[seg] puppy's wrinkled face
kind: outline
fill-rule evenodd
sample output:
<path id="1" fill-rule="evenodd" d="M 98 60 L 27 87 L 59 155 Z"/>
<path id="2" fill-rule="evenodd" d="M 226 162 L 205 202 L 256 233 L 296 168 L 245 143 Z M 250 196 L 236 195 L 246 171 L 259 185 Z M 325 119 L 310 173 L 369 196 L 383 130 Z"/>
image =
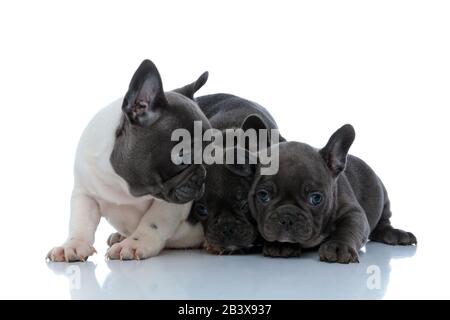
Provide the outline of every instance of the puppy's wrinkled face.
<path id="1" fill-rule="evenodd" d="M 249 209 L 248 196 L 255 176 L 257 159 L 255 154 L 248 150 L 259 149 L 261 145 L 268 146 L 271 142 L 271 138 L 269 133 L 264 144 L 258 137 L 255 146 L 251 147 L 249 140 L 244 146 L 235 146 L 224 149 L 224 164 L 213 164 L 207 166 L 206 189 L 204 196 L 193 204 L 190 216 L 203 222 L 206 240 L 205 246 L 207 250 L 213 253 L 232 252 L 245 250 L 245 253 L 256 244 L 260 238 L 255 222 Z M 249 114 L 239 126 L 244 132 L 250 129 L 257 131 L 262 129 L 269 130 L 263 117 L 258 114 Z M 226 162 L 228 158 L 234 159 L 231 164 Z"/>
<path id="2" fill-rule="evenodd" d="M 303 247 L 309 247 L 317 245 L 324 222 L 329 215 L 335 199 L 334 192 L 334 178 L 317 150 L 307 145 L 293 142 L 279 144 L 280 160 L 280 168 L 277 174 L 273 176 L 259 176 L 255 181 L 250 198 L 261 235 L 268 241 L 272 242 L 276 241 L 281 242 L 301 243 Z"/>
<path id="3" fill-rule="evenodd" d="M 197 81 L 180 89 L 169 92 L 164 92 L 158 71 L 152 62 L 145 60 L 137 70 L 131 81 L 129 89 L 124 98 L 122 108 L 124 116 L 121 124 L 116 133 L 116 143 L 111 158 L 111 162 L 116 172 L 127 181 L 131 194 L 138 196 L 150 194 L 172 203 L 184 203 L 200 198 L 204 191 L 204 180 L 207 172 L 202 164 L 195 164 L 192 158 L 190 164 L 175 164 L 171 158 L 172 149 L 180 141 L 172 141 L 172 132 L 177 129 L 183 129 L 189 132 L 191 137 L 194 137 L 194 121 L 201 121 L 203 132 L 210 127 L 209 122 L 191 97 L 206 81 L 207 73 L 203 74 Z"/>
<path id="4" fill-rule="evenodd" d="M 211 251 L 217 253 L 226 252 L 230 252 L 251 247 L 254 243 L 258 235 L 256 225 L 250 213 L 248 205 L 248 195 L 254 176 L 254 172 L 243 173 L 239 176 L 235 171 L 231 171 L 227 165 L 215 164 L 207 166 L 206 190 L 202 198 L 194 203 L 192 208 L 191 215 L 202 221 L 204 227 L 207 247 Z"/>
<path id="5" fill-rule="evenodd" d="M 336 208 L 337 198 L 337 177 L 345 168 L 347 153 L 354 139 L 355 135 L 353 127 L 349 125 L 345 125 L 333 134 L 325 147 L 321 150 L 315 149 L 308 145 L 296 142 L 288 142 L 279 144 L 279 158 L 280 168 L 277 174 L 272 176 L 262 176 L 257 173 L 252 189 L 249 195 L 249 205 L 262 237 L 269 242 L 284 242 L 299 243 L 305 248 L 317 246 L 323 239 L 324 229 L 328 227 L 328 222 Z"/>
<path id="6" fill-rule="evenodd" d="M 206 171 L 203 164 L 194 164 L 194 160 L 191 156 L 190 164 L 175 164 L 171 159 L 171 151 L 179 141 L 171 141 L 171 135 L 174 130 L 182 128 L 188 131 L 191 137 L 194 137 L 194 121 L 202 121 L 202 132 L 209 128 L 209 124 L 195 102 L 187 98 L 180 94 L 168 91 L 165 95 L 168 103 L 166 107 L 160 110 L 158 116 L 158 120 L 154 121 L 148 128 L 144 128 L 143 133 L 145 144 L 145 148 L 148 148 L 146 163 L 142 164 L 142 170 L 147 172 L 148 185 L 153 186 L 152 195 L 173 203 L 185 203 L 199 198 L 204 193 L 204 180 L 206 176 Z M 141 189 L 141 185 L 130 185 L 131 189 L 135 191 L 138 195 L 146 190 L 144 182 L 144 188 Z M 136 150 L 141 154 L 143 149 Z M 138 126 L 135 130 L 141 130 Z M 145 176 L 140 179 L 146 180 Z"/>

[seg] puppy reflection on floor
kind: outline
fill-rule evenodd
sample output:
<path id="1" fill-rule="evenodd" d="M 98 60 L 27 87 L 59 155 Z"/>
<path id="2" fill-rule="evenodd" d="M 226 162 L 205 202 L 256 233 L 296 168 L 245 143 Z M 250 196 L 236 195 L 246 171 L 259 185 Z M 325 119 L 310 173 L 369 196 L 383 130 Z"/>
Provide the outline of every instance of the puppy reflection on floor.
<path id="1" fill-rule="evenodd" d="M 366 252 L 361 254 L 360 263 L 346 266 L 340 265 L 329 266 L 318 261 L 314 252 L 305 252 L 301 263 L 296 259 L 282 260 L 265 258 L 260 255 L 234 256 L 225 256 L 206 255 L 199 251 L 166 251 L 160 256 L 147 261 L 131 261 L 127 262 L 107 261 L 110 271 L 103 283 L 97 279 L 95 263 L 53 264 L 49 263 L 48 267 L 56 274 L 64 275 L 68 279 L 71 299 L 316 299 L 382 299 L 388 289 L 391 270 L 390 261 L 415 256 L 416 247 L 395 247 L 369 242 L 366 246 Z M 78 267 L 79 280 L 75 278 L 76 273 L 67 268 Z"/>

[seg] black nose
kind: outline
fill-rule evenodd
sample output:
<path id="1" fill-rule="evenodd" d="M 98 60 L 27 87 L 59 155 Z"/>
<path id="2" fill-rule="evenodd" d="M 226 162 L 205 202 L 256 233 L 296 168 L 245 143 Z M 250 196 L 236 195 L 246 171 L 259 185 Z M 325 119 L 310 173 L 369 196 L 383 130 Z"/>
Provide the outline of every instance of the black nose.
<path id="1" fill-rule="evenodd" d="M 284 214 L 279 217 L 279 221 L 280 227 L 283 231 L 288 231 L 292 228 L 295 223 L 295 221 L 294 216 L 293 216 L 289 214 Z"/>

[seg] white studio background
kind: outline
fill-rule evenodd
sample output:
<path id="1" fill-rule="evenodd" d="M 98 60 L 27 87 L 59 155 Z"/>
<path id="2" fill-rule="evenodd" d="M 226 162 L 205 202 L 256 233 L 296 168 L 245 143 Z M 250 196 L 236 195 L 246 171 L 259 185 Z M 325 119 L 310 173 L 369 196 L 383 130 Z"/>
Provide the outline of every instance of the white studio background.
<path id="1" fill-rule="evenodd" d="M 385 182 L 392 201 L 395 226 L 415 232 L 419 242 L 417 253 L 422 259 L 390 279 L 391 294 L 385 298 L 448 298 L 448 279 L 442 278 L 449 265 L 448 243 L 450 219 L 449 190 L 449 174 L 450 42 L 450 3 L 445 1 L 139 1 L 18 1 L 0 2 L 0 89 L 2 118 L 0 128 L 0 211 L 2 252 L 0 262 L 0 298 L 55 298 L 51 278 L 55 276 L 40 266 L 48 250 L 65 239 L 68 223 L 73 161 L 78 138 L 91 117 L 102 107 L 124 94 L 132 74 L 144 57 L 153 60 L 161 72 L 165 89 L 170 90 L 192 81 L 207 69 L 211 78 L 198 94 L 223 92 L 236 94 L 257 102 L 269 109 L 286 139 L 306 142 L 320 148 L 337 128 L 346 123 L 354 124 L 358 136 L 350 152 L 367 161 Z M 101 249 L 110 229 L 103 223 L 97 241 Z M 48 281 L 49 285 L 36 288 L 32 284 Z M 407 265 L 408 261 L 401 260 L 394 263 Z"/>

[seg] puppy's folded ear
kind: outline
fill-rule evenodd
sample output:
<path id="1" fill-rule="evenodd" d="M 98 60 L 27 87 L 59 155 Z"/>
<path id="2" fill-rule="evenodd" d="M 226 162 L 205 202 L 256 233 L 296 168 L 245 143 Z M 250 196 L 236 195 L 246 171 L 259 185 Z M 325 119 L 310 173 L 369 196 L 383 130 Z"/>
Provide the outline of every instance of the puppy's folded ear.
<path id="1" fill-rule="evenodd" d="M 350 124 L 346 124 L 335 132 L 331 137 L 328 142 L 326 146 L 319 151 L 321 155 L 334 176 L 337 176 L 345 169 L 347 157 L 348 152 L 355 138 L 355 132 L 354 128 Z"/>
<path id="2" fill-rule="evenodd" d="M 195 81 L 183 87 L 173 90 L 173 91 L 181 94 L 193 100 L 194 99 L 194 95 L 206 82 L 208 78 L 209 74 L 206 70 L 196 81 Z"/>
<path id="3" fill-rule="evenodd" d="M 167 100 L 166 100 L 160 75 L 155 65 L 149 60 L 144 60 L 134 74 L 129 85 L 129 89 L 124 98 L 122 106 L 122 110 L 133 125 L 147 126 L 151 124 L 153 119 L 156 118 L 155 114 L 159 108 L 163 108 L 167 106 Z"/>
<path id="4" fill-rule="evenodd" d="M 225 165 L 227 169 L 237 175 L 244 177 L 250 177 L 255 174 L 256 168 L 257 158 L 253 155 L 247 150 L 239 147 L 235 147 L 226 150 L 224 155 Z"/>
<path id="5" fill-rule="evenodd" d="M 271 143 L 271 139 L 270 132 L 266 123 L 263 118 L 262 118 L 257 114 L 249 114 L 244 120 L 241 125 L 241 129 L 245 131 L 250 130 L 248 129 L 253 129 L 256 131 L 257 143 L 257 149 L 254 151 L 264 148 L 268 147 Z M 260 141 L 261 136 L 259 134 L 259 130 L 266 130 L 267 134 L 266 136 L 267 138 L 265 142 L 264 141 Z M 245 145 L 246 149 L 250 150 L 249 145 Z"/>

